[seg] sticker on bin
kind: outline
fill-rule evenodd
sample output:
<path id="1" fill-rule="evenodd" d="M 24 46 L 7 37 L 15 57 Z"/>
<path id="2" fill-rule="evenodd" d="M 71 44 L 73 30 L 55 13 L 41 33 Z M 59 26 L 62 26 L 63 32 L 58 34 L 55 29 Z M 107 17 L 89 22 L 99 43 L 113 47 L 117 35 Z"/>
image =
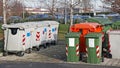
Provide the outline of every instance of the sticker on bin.
<path id="1" fill-rule="evenodd" d="M 89 41 L 89 47 L 95 47 L 95 43 L 94 45 L 95 39 L 91 38 L 87 41 Z"/>
<path id="2" fill-rule="evenodd" d="M 55 32 L 55 28 L 52 28 L 52 32 Z"/>
<path id="3" fill-rule="evenodd" d="M 31 34 L 29 31 L 27 34 L 27 36 L 28 38 Z"/>
<path id="4" fill-rule="evenodd" d="M 69 45 L 70 47 L 74 47 L 75 43 L 75 39 L 73 38 L 69 38 Z"/>
<path id="5" fill-rule="evenodd" d="M 48 29 L 44 28 L 44 32 L 47 32 L 47 30 Z"/>

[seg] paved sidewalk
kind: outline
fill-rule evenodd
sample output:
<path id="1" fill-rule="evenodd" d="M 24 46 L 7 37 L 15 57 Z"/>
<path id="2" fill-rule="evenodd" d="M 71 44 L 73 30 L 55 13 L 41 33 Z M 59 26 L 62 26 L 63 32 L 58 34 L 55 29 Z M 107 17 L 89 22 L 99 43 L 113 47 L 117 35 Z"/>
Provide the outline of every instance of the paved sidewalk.
<path id="1" fill-rule="evenodd" d="M 48 63 L 69 63 L 67 62 L 66 62 L 65 49 L 65 43 L 64 45 L 63 41 L 59 41 L 59 44 L 55 46 L 51 46 L 46 49 L 41 49 L 40 51 L 31 53 L 32 54 L 26 54 L 22 57 L 19 57 L 13 54 L 14 55 L 10 55 L 5 57 L 2 56 L 2 52 L 0 55 L 0 64 L 5 62 L 6 63 L 8 62 L 6 61 L 19 62 L 35 62 Z M 71 62 L 70 64 L 80 64 L 91 65 L 95 65 L 110 66 L 115 66 L 120 67 L 120 59 L 110 59 L 106 58 L 105 57 L 104 62 L 102 62 L 99 64 L 92 64 L 81 62 L 75 62 L 77 63 L 73 62 L 75 63 Z"/>

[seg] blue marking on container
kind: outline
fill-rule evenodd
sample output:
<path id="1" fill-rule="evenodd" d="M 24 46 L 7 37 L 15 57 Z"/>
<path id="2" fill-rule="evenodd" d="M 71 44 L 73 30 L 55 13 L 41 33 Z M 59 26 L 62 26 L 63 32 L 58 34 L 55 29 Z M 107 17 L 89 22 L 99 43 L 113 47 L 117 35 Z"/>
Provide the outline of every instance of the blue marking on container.
<path id="1" fill-rule="evenodd" d="M 27 34 L 27 37 L 31 36 L 31 33 L 29 31 Z"/>
<path id="2" fill-rule="evenodd" d="M 52 28 L 52 32 L 55 32 L 55 28 Z"/>
<path id="3" fill-rule="evenodd" d="M 44 28 L 44 32 L 47 32 L 47 30 L 48 29 Z"/>

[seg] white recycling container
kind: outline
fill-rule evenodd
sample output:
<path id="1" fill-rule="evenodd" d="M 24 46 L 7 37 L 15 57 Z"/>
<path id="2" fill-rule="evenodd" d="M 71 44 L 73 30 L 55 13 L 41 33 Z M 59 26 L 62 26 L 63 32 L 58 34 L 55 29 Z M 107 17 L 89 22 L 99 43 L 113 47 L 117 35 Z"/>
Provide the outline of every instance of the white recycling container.
<path id="1" fill-rule="evenodd" d="M 39 23 L 39 24 L 43 23 L 43 24 L 48 26 L 44 27 L 45 37 L 47 46 L 48 45 L 52 42 L 52 36 L 51 29 L 50 25 L 48 21 L 41 21 L 37 23 Z"/>
<path id="2" fill-rule="evenodd" d="M 3 25 L 2 27 L 4 30 L 4 50 L 3 55 L 5 56 L 9 53 L 7 52 L 12 52 L 17 54 L 19 56 L 23 56 L 25 52 L 27 49 L 31 49 L 32 47 L 30 44 L 31 29 L 29 26 L 29 25 L 23 23 L 19 23 L 19 24 Z"/>
<path id="3" fill-rule="evenodd" d="M 120 49 L 119 43 L 120 45 L 120 30 L 113 30 L 109 32 L 109 40 L 111 47 L 110 48 L 112 56 L 112 58 L 116 59 L 120 59 L 120 51 L 119 47 Z"/>
<path id="4" fill-rule="evenodd" d="M 56 44 L 57 42 L 58 37 L 58 33 L 59 23 L 56 21 L 43 21 L 49 23 L 49 29 L 48 34 L 48 38 L 50 38 L 50 41 L 52 44 Z"/>

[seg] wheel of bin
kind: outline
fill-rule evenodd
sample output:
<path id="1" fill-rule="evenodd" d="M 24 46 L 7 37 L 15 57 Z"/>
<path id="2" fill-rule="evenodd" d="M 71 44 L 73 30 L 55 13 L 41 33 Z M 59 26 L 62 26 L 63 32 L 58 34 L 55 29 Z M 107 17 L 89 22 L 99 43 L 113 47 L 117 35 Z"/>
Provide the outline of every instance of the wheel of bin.
<path id="1" fill-rule="evenodd" d="M 112 54 L 108 54 L 107 56 L 108 58 L 112 58 Z"/>
<path id="2" fill-rule="evenodd" d="M 24 56 L 24 53 L 25 52 L 21 51 L 17 53 L 17 56 L 21 57 Z"/>
<path id="3" fill-rule="evenodd" d="M 3 56 L 7 56 L 8 54 L 8 52 L 4 51 L 3 54 Z"/>
<path id="4" fill-rule="evenodd" d="M 39 46 L 35 48 L 37 49 L 35 50 L 40 51 L 40 47 Z"/>
<path id="5" fill-rule="evenodd" d="M 25 52 L 29 54 L 32 52 L 32 48 L 30 48 Z"/>
<path id="6" fill-rule="evenodd" d="M 46 48 L 47 48 L 47 44 L 43 44 L 43 47 Z"/>
<path id="7" fill-rule="evenodd" d="M 104 62 L 104 56 L 102 56 L 102 62 Z"/>
<path id="8" fill-rule="evenodd" d="M 51 46 L 51 45 L 50 41 L 49 43 L 46 43 L 46 46 L 45 44 L 46 48 Z"/>
<path id="9" fill-rule="evenodd" d="M 56 45 L 58 43 L 55 41 L 54 40 L 53 45 Z"/>

